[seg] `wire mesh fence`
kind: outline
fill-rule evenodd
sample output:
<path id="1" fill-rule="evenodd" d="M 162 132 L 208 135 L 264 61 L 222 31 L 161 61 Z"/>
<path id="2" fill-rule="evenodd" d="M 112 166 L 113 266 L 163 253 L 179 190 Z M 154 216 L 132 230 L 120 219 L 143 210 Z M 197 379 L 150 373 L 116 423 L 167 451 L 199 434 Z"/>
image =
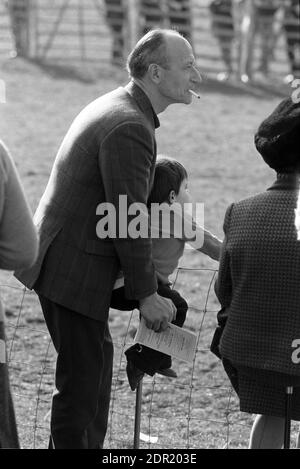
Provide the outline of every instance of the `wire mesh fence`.
<path id="1" fill-rule="evenodd" d="M 251 415 L 240 413 L 237 400 L 218 359 L 208 350 L 216 322 L 216 314 L 218 306 L 212 289 L 217 271 L 213 269 L 197 269 L 180 267 L 174 279 L 175 286 L 184 296 L 188 296 L 189 310 L 185 327 L 197 334 L 197 348 L 193 363 L 189 364 L 173 358 L 173 368 L 177 371 L 178 379 L 172 379 L 157 375 L 152 377 L 145 375 L 143 382 L 140 443 L 139 448 L 155 449 L 246 448 L 252 421 Z M 24 288 L 12 277 L 8 283 L 1 285 L 1 293 L 7 308 L 7 321 L 6 325 L 9 369 L 22 448 L 47 448 L 49 433 L 51 398 L 54 387 L 55 352 L 44 322 L 36 294 Z M 106 440 L 106 448 L 115 449 L 133 448 L 135 407 L 135 393 L 130 390 L 126 375 L 126 361 L 124 352 L 133 342 L 133 337 L 139 322 L 139 311 L 123 312 L 111 309 L 109 322 L 114 344 L 114 365 L 109 424 Z"/>

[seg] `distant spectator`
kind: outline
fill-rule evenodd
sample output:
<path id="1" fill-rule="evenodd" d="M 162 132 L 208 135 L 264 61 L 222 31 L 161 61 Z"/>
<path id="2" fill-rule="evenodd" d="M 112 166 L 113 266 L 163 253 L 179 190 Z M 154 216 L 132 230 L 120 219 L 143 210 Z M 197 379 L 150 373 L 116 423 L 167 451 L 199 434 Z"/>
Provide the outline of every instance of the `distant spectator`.
<path id="1" fill-rule="evenodd" d="M 288 0 L 285 11 L 284 28 L 286 34 L 287 50 L 290 67 L 290 72 L 285 78 L 285 83 L 290 83 L 296 78 L 300 78 L 300 7 L 299 0 Z"/>
<path id="2" fill-rule="evenodd" d="M 124 0 L 105 0 L 106 16 L 107 22 L 112 32 L 113 39 L 111 60 L 113 64 L 119 65 L 123 63 L 124 57 L 124 52 L 125 40 L 124 36 L 125 32 L 125 13 Z"/>
<path id="3" fill-rule="evenodd" d="M 177 30 L 181 34 L 192 44 L 191 18 L 191 9 L 190 0 L 168 0 L 169 12 L 170 27 Z"/>
<path id="4" fill-rule="evenodd" d="M 254 0 L 255 10 L 255 34 L 259 34 L 261 39 L 261 54 L 259 67 L 259 71 L 266 75 L 269 73 L 269 63 L 273 56 L 273 51 L 275 44 L 275 32 L 274 28 L 275 22 L 275 15 L 281 6 L 282 4 L 282 0 Z"/>
<path id="5" fill-rule="evenodd" d="M 141 15 L 143 24 L 142 29 L 142 33 L 145 34 L 152 29 L 165 26 L 167 26 L 163 24 L 163 13 L 161 7 L 161 2 L 158 0 L 140 0 L 141 11 Z"/>
<path id="6" fill-rule="evenodd" d="M 12 53 L 13 56 L 17 56 L 26 57 L 28 53 L 28 25 L 30 9 L 29 0 L 8 0 L 7 4 L 10 16 L 12 29 L 14 40 L 15 45 L 15 49 Z"/>
<path id="7" fill-rule="evenodd" d="M 255 39 L 258 34 L 261 36 L 261 51 L 259 71 L 267 75 L 269 71 L 269 63 L 273 56 L 273 51 L 278 37 L 277 17 L 277 13 L 282 5 L 282 0 L 235 0 L 234 4 L 239 5 L 238 14 L 240 24 L 239 33 L 239 47 L 238 62 L 239 74 L 242 82 L 247 83 L 253 78 L 253 55 L 255 43 Z"/>
<path id="8" fill-rule="evenodd" d="M 253 55 L 255 43 L 255 38 L 259 33 L 261 37 L 261 53 L 259 69 L 262 73 L 267 74 L 269 70 L 269 63 L 273 55 L 273 49 L 276 42 L 275 25 L 275 15 L 282 5 L 282 0 L 243 0 L 243 10 L 241 16 L 241 29 L 239 49 L 239 72 L 242 82 L 247 83 L 253 78 Z"/>
<path id="9" fill-rule="evenodd" d="M 25 198 L 15 166 L 5 147 L 0 140 L 0 268 L 6 270 L 12 270 L 22 268 L 30 267 L 35 260 L 37 255 L 38 247 L 37 235 L 32 220 L 31 213 Z M 0 448 L 10 448 L 19 449 L 19 443 L 13 403 L 10 388 L 7 360 L 6 358 L 4 312 L 0 301 Z"/>
<path id="10" fill-rule="evenodd" d="M 232 44 L 234 37 L 234 25 L 233 12 L 232 10 L 233 4 L 232 0 L 212 0 L 209 6 L 212 18 L 212 30 L 219 43 L 222 58 L 226 68 L 225 71 L 218 74 L 218 79 L 221 81 L 227 80 L 233 72 L 232 61 Z"/>
<path id="11" fill-rule="evenodd" d="M 191 35 L 190 0 L 168 0 L 164 3 L 159 0 L 140 0 L 141 10 L 141 16 L 143 19 L 143 25 L 142 32 L 146 33 L 150 30 L 157 27 L 168 28 L 174 29 L 184 36 L 190 43 L 192 34 Z"/>

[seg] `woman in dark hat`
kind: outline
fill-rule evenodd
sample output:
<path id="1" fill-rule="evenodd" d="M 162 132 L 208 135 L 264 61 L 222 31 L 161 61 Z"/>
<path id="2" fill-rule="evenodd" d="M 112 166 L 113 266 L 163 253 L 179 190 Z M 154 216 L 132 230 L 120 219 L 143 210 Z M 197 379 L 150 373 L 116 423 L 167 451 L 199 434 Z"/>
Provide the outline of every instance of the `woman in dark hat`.
<path id="1" fill-rule="evenodd" d="M 256 147 L 267 164 L 277 172 L 277 178 L 273 185 L 266 191 L 231 205 L 227 210 L 224 223 L 225 240 L 223 244 L 216 290 L 219 301 L 228 314 L 219 349 L 222 358 L 231 368 L 228 378 L 232 379 L 232 370 L 236 370 L 237 382 L 235 387 L 238 393 L 241 411 L 257 414 L 250 437 L 250 448 L 281 448 L 283 444 L 285 415 L 285 390 L 287 386 L 295 386 L 292 398 L 291 419 L 300 421 L 300 361 L 294 347 L 300 338 L 300 247 L 295 226 L 295 212 L 299 187 L 300 167 L 300 103 L 296 104 L 289 98 L 281 102 L 272 114 L 261 124 L 255 137 Z"/>

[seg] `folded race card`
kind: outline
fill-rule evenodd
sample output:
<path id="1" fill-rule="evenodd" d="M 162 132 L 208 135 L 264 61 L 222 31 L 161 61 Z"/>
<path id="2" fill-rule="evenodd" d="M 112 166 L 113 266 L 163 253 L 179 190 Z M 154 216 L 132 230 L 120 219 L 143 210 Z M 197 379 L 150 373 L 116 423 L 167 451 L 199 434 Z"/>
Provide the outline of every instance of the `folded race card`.
<path id="1" fill-rule="evenodd" d="M 197 340 L 197 335 L 185 329 L 169 323 L 168 328 L 162 332 L 156 332 L 146 327 L 145 321 L 142 317 L 134 341 L 153 349 L 172 356 L 187 362 L 192 363 L 196 352 Z"/>

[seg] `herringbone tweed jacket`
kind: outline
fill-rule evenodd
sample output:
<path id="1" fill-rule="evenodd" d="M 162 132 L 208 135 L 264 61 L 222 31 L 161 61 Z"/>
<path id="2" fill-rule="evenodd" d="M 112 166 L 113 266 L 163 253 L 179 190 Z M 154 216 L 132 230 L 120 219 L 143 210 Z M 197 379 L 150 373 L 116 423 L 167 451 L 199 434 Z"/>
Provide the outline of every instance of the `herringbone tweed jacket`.
<path id="1" fill-rule="evenodd" d="M 38 260 L 31 269 L 15 273 L 16 277 L 29 288 L 33 288 L 47 298 L 72 310 L 98 320 L 105 321 L 108 315 L 111 293 L 118 271 L 122 268 L 125 279 L 125 292 L 128 299 L 140 299 L 157 291 L 157 285 L 151 251 L 151 239 L 142 239 L 120 238 L 118 235 L 114 238 L 99 239 L 96 233 L 96 227 L 100 217 L 95 213 L 99 203 L 108 202 L 116 207 L 117 223 L 119 218 L 119 195 L 127 195 L 128 205 L 134 202 L 146 203 L 153 180 L 156 157 L 155 129 L 160 124 L 147 96 L 137 85 L 132 82 L 124 88 L 120 88 L 99 98 L 91 103 L 77 116 L 66 135 L 58 152 L 47 187 L 38 206 L 34 219 L 40 235 L 40 250 Z"/>
<path id="2" fill-rule="evenodd" d="M 300 338 L 300 246 L 294 224 L 299 182 L 294 175 L 279 175 L 274 185 L 265 192 L 231 205 L 226 212 L 224 224 L 225 238 L 220 261 L 219 275 L 216 284 L 216 292 L 222 306 L 229 308 L 228 318 L 220 345 L 221 355 L 236 364 L 295 375 L 300 375 L 300 364 L 293 363 L 292 354 L 295 350 L 292 345 L 293 341 Z"/>

